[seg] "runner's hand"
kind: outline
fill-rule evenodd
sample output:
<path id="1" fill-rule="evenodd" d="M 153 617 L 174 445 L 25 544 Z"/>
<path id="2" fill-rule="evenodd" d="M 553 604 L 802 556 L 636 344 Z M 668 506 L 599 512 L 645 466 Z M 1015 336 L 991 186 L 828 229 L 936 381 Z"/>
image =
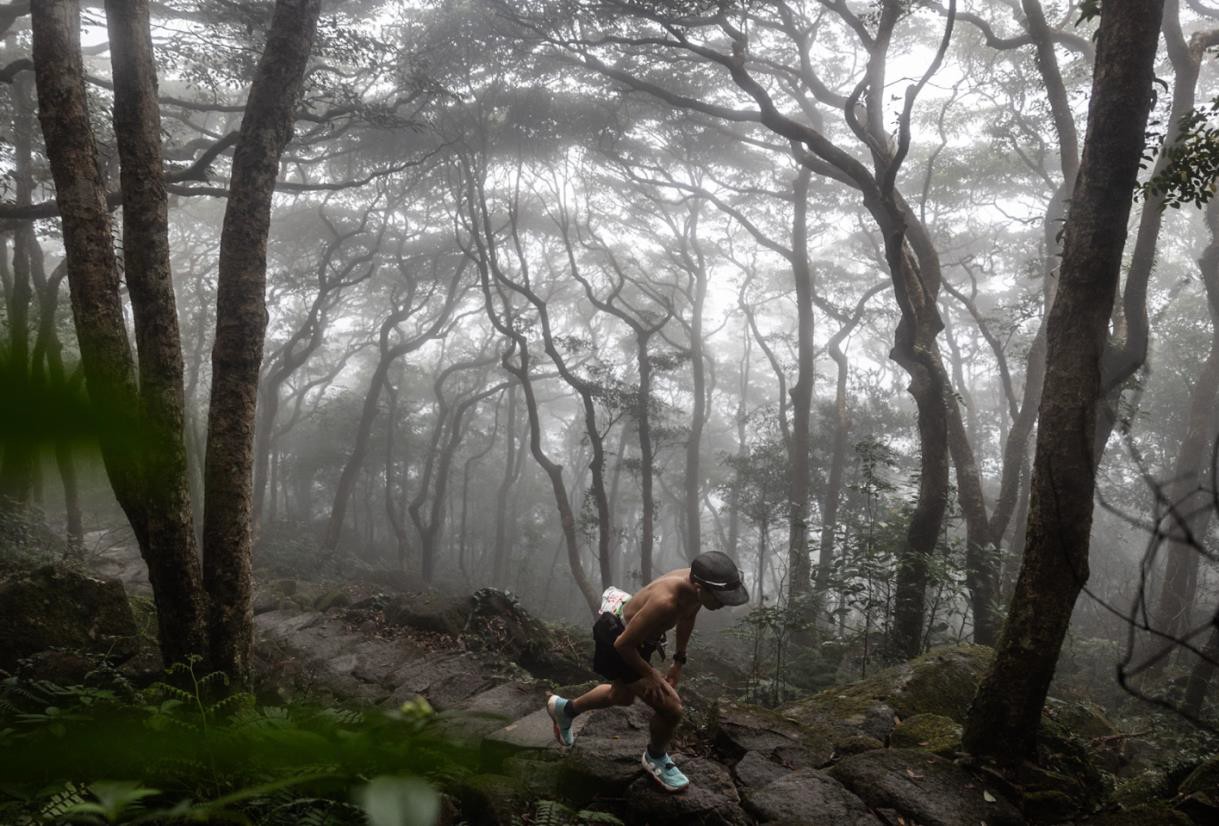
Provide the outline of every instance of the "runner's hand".
<path id="1" fill-rule="evenodd" d="M 671 686 L 675 688 L 680 678 L 682 671 L 682 664 L 674 662 L 671 666 L 664 680 Z"/>
<path id="2" fill-rule="evenodd" d="M 650 675 L 645 678 L 639 694 L 644 701 L 654 706 L 661 704 L 668 695 L 676 695 L 676 691 L 668 681 L 657 670 L 653 669 Z"/>

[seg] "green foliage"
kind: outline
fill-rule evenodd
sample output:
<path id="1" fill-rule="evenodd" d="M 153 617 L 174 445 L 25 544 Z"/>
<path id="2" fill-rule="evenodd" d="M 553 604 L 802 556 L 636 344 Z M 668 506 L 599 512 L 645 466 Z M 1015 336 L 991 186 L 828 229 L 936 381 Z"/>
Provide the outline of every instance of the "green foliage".
<path id="1" fill-rule="evenodd" d="M 1190 110 L 1179 121 L 1180 135 L 1175 145 L 1163 149 L 1166 162 L 1162 170 L 1138 189 L 1142 198 L 1163 197 L 1163 207 L 1177 208 L 1190 202 L 1200 209 L 1213 196 L 1219 169 L 1219 96 L 1209 104 Z"/>
<path id="2" fill-rule="evenodd" d="M 789 699 L 791 659 L 789 650 L 792 636 L 812 627 L 810 605 L 806 600 L 793 602 L 785 601 L 775 604 L 764 604 L 753 608 L 740 623 L 726 632 L 752 643 L 752 655 L 745 699 L 754 704 L 776 706 Z"/>
<path id="3" fill-rule="evenodd" d="M 110 685 L 64 686 L 10 677 L 0 681 L 0 777 L 0 823 L 54 823 L 231 822 L 254 824 L 431 824 L 439 811 L 439 796 L 428 781 L 442 782 L 466 774 L 477 756 L 440 736 L 431 707 L 423 699 L 390 711 L 306 706 L 257 706 L 250 695 L 221 693 L 219 675 L 195 673 L 196 661 L 175 667 L 166 680 L 137 692 L 119 678 Z"/>

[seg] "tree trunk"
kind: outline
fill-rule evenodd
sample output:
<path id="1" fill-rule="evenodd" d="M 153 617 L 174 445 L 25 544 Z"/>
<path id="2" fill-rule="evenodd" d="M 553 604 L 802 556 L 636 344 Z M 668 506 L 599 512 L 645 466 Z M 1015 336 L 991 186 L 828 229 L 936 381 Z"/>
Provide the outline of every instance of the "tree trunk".
<path id="1" fill-rule="evenodd" d="M 990 532 L 979 470 L 961 413 L 959 403 L 951 397 L 945 400 L 949 414 L 948 425 L 949 447 L 956 473 L 958 498 L 966 524 L 965 574 L 974 626 L 974 643 L 991 646 L 996 641 L 1000 624 L 998 584 L 1000 565 L 997 542 Z"/>
<path id="2" fill-rule="evenodd" d="M 511 488 L 518 477 L 520 465 L 517 459 L 517 384 L 509 386 L 507 401 L 508 407 L 505 428 L 505 460 L 504 473 L 497 491 L 496 504 L 495 541 L 492 571 L 492 583 L 498 586 L 502 584 L 505 578 L 511 549 L 512 533 L 508 512 L 508 504 Z"/>
<path id="3" fill-rule="evenodd" d="M 707 417 L 707 395 L 705 343 L 703 339 L 703 315 L 708 285 L 708 274 L 701 253 L 691 268 L 694 282 L 690 329 L 690 346 L 693 406 L 690 431 L 686 446 L 686 459 L 684 501 L 686 532 L 686 557 L 691 560 L 702 551 L 701 525 L 702 515 L 702 480 L 701 461 L 702 439 Z M 691 229 L 691 236 L 695 232 L 696 222 Z M 698 212 L 692 217 L 697 220 Z"/>
<path id="4" fill-rule="evenodd" d="M 843 321 L 842 325 L 828 341 L 827 349 L 837 368 L 831 459 L 827 479 L 825 496 L 822 502 L 819 557 L 815 588 L 815 593 L 821 601 L 827 592 L 834 562 L 837 519 L 845 472 L 850 422 L 847 406 L 848 359 L 840 347 L 860 322 L 868 300 L 886 287 L 883 283 L 868 290 L 858 301 L 851 316 Z"/>
<path id="5" fill-rule="evenodd" d="M 164 187 L 156 74 L 147 2 L 106 2 L 115 89 L 114 124 L 121 164 L 124 272 L 132 304 L 137 349 L 144 450 L 143 474 L 149 550 L 145 557 L 159 610 L 183 611 L 182 623 L 189 623 L 192 628 L 204 618 L 204 605 L 189 484 L 184 431 L 183 361 L 169 253 L 167 196 Z M 169 600 L 186 602 L 169 608 Z"/>
<path id="6" fill-rule="evenodd" d="M 168 276 L 165 245 L 157 248 L 157 226 L 131 226 L 140 242 L 154 245 L 152 255 L 138 270 L 127 273 L 137 314 L 138 341 L 151 350 L 141 353 L 141 371 L 151 370 L 147 400 L 141 400 L 135 381 L 135 367 L 125 327 L 106 196 L 88 115 L 79 42 L 79 6 L 72 0 L 50 0 L 32 5 L 34 56 L 41 122 L 56 188 L 62 223 L 74 319 L 88 391 L 97 414 L 102 454 L 113 490 L 132 527 L 148 567 L 156 601 L 162 657 L 167 665 L 206 652 L 203 597 L 192 535 L 182 537 L 182 519 L 189 528 L 189 498 L 183 503 L 177 490 L 149 490 L 157 482 L 175 488 L 174 469 L 181 430 L 172 433 L 173 418 L 182 416 L 180 371 L 176 393 L 172 386 L 173 356 L 169 342 L 177 338 L 171 291 L 156 282 Z M 124 175 L 124 209 L 133 225 L 161 220 L 164 214 L 154 203 L 160 190 L 159 123 L 146 5 L 139 3 L 117 11 L 109 26 L 115 70 L 115 115 Z M 150 177 L 125 189 L 129 174 Z M 158 417 L 154 422 L 140 422 L 148 414 Z M 148 166 L 150 156 L 157 159 L 154 170 Z"/>
<path id="7" fill-rule="evenodd" d="M 1215 403 L 1219 388 L 1219 203 L 1212 199 L 1206 206 L 1206 218 L 1212 239 L 1198 262 L 1206 291 L 1212 329 L 1210 352 L 1192 386 L 1186 432 L 1181 442 L 1172 471 L 1162 491 L 1170 512 L 1164 517 L 1163 529 L 1167 544 L 1167 565 L 1161 590 L 1153 612 L 1152 627 L 1169 636 L 1181 638 L 1189 627 L 1196 597 L 1199 564 L 1204 552 L 1202 544 L 1214 511 L 1212 493 L 1214 489 L 1213 468 L 1209 467 L 1216 435 Z"/>
<path id="8" fill-rule="evenodd" d="M 66 261 L 60 264 L 50 278 L 46 277 L 42 251 L 36 241 L 31 250 L 31 274 L 39 300 L 39 328 L 33 361 L 34 366 L 41 372 L 40 364 L 44 359 L 46 364 L 46 382 L 60 398 L 66 396 L 72 391 L 64 369 L 62 357 L 62 345 L 57 334 L 57 319 L 60 283 L 66 274 Z M 54 454 L 64 494 L 66 535 L 69 557 L 79 557 L 84 551 L 84 533 L 78 480 L 72 445 L 64 435 L 55 439 Z"/>
<path id="9" fill-rule="evenodd" d="M 737 448 L 735 456 L 738 463 L 743 463 L 748 454 L 747 436 L 749 381 L 751 369 L 751 345 L 752 339 L 747 333 L 740 363 L 739 399 L 734 419 L 737 436 Z M 739 514 L 741 499 L 739 482 L 734 482 L 730 490 L 727 504 L 728 516 L 728 532 L 726 552 L 736 563 L 740 564 L 740 554 L 738 546 L 740 531 L 740 518 Z"/>
<path id="10" fill-rule="evenodd" d="M 1144 201 L 1126 280 L 1120 312 L 1125 324 L 1125 341 L 1110 340 L 1106 349 L 1102 375 L 1102 388 L 1106 395 L 1105 403 L 1099 409 L 1100 420 L 1096 429 L 1094 450 L 1099 458 L 1118 420 L 1121 396 L 1128 380 L 1144 366 L 1148 352 L 1150 327 L 1146 302 L 1148 286 L 1155 265 L 1155 253 L 1164 219 L 1165 194 L 1149 193 Z M 1163 0 L 1164 11 L 1162 23 L 1166 48 L 1174 72 L 1171 104 L 1163 145 L 1151 172 L 1153 178 L 1167 168 L 1170 158 L 1169 149 L 1175 147 L 1182 137 L 1181 121 L 1194 107 L 1197 83 L 1205 45 L 1202 40 L 1186 41 L 1180 26 L 1178 0 Z"/>
<path id="11" fill-rule="evenodd" d="M 1182 711 L 1195 718 L 1200 718 L 1203 708 L 1203 704 L 1219 663 L 1219 616 L 1212 620 L 1212 626 L 1205 645 L 1198 660 L 1190 674 L 1182 704 Z"/>
<path id="12" fill-rule="evenodd" d="M 652 366 L 648 351 L 652 331 L 635 328 L 639 385 L 636 415 L 638 439 L 640 450 L 640 474 L 642 505 L 642 528 L 640 548 L 640 568 L 643 582 L 650 582 L 653 577 L 653 552 L 655 528 L 654 459 L 650 418 Z"/>
<path id="13" fill-rule="evenodd" d="M 388 372 L 397 356 L 394 351 L 384 352 L 371 378 L 354 438 L 352 451 L 343 468 L 335 490 L 335 494 L 325 535 L 323 539 L 323 548 L 333 551 L 339 544 L 347 508 L 366 457 L 374 423 L 378 414 L 380 396 L 385 386 Z"/>
<path id="14" fill-rule="evenodd" d="M 797 379 L 791 388 L 792 416 L 788 486 L 789 541 L 788 548 L 789 567 L 788 600 L 793 605 L 810 593 L 812 586 L 808 542 L 810 420 L 814 377 L 814 343 L 813 276 L 808 255 L 807 205 L 811 172 L 801 165 L 794 186 L 794 201 L 792 235 L 792 271 L 797 309 Z"/>
<path id="15" fill-rule="evenodd" d="M 14 399 L 29 398 L 31 383 L 29 312 L 33 297 L 31 269 L 32 248 L 35 243 L 33 223 L 27 221 L 20 224 L 14 233 L 12 280 L 6 296 L 9 336 L 5 393 Z M 12 86 L 15 199 L 16 206 L 28 206 L 31 202 L 33 182 L 31 167 L 33 116 L 29 73 L 17 74 Z M 0 462 L 0 501 L 7 500 L 4 505 L 24 510 L 29 506 L 33 487 L 35 460 L 35 444 L 31 439 L 3 438 L 3 458 Z"/>
<path id="16" fill-rule="evenodd" d="M 228 200 L 222 229 L 218 282 L 216 335 L 212 355 L 212 382 L 205 467 L 204 576 L 209 596 L 209 639 L 214 667 L 227 673 L 238 688 L 249 685 L 253 641 L 251 595 L 253 437 L 258 384 L 267 320 L 265 301 L 266 253 L 272 198 L 282 152 L 292 136 L 295 110 L 319 15 L 320 0 L 277 0 L 264 51 L 255 73 L 233 158 Z"/>
<path id="17" fill-rule="evenodd" d="M 1040 413 L 1025 558 L 994 665 L 981 685 L 965 726 L 964 745 L 970 752 L 1015 762 L 1033 754 L 1041 712 L 1077 595 L 1088 579 L 1088 553 L 1097 457 L 1093 448 L 1101 392 L 1101 363 L 1107 327 L 1117 287 L 1131 199 L 1144 142 L 1162 4 L 1157 0 L 1108 0 L 1101 19 L 1085 150 L 1067 222 L 1059 290 L 1048 320 L 1047 375 Z"/>

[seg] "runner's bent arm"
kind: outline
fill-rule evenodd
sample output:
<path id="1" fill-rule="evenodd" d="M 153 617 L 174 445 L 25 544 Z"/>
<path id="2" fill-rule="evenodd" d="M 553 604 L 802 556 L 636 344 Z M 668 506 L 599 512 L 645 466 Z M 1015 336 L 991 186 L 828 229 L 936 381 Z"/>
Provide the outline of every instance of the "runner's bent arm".
<path id="1" fill-rule="evenodd" d="M 675 686 L 680 676 L 682 669 L 682 665 L 676 658 L 676 654 L 685 654 L 694 627 L 697 611 L 679 618 L 675 630 L 676 641 L 674 651 L 674 661 L 666 677 L 669 684 Z"/>
<path id="2" fill-rule="evenodd" d="M 646 642 L 657 637 L 673 625 L 675 608 L 669 601 L 661 599 L 651 599 L 635 613 L 614 643 L 615 648 L 625 663 L 644 679 L 654 684 L 665 684 L 663 675 L 646 661 L 639 652 L 639 647 Z"/>

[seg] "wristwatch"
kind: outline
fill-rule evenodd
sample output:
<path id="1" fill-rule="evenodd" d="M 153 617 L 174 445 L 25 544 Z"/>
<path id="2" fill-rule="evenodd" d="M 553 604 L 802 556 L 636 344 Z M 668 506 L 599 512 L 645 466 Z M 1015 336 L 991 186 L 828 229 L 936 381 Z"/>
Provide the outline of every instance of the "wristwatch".
<path id="1" fill-rule="evenodd" d="M 676 652 L 673 656 L 673 663 L 683 665 L 687 663 L 687 657 L 686 653 L 682 652 Z"/>

